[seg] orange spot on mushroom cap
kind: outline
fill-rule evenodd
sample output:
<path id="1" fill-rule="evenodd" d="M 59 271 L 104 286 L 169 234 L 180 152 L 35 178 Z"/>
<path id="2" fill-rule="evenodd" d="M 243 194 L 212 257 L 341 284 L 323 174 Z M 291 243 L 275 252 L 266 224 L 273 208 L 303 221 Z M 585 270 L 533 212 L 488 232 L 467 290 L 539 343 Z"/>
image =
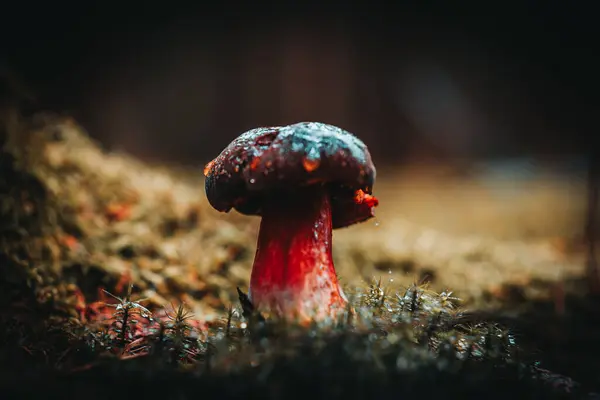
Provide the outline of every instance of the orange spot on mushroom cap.
<path id="1" fill-rule="evenodd" d="M 320 164 L 320 160 L 318 159 L 306 158 L 305 156 L 302 161 L 303 168 L 308 172 L 312 172 L 318 168 Z"/>
<path id="2" fill-rule="evenodd" d="M 374 207 L 378 206 L 379 202 L 379 201 L 376 197 L 366 193 L 361 189 L 360 189 L 355 192 L 354 200 L 356 204 L 361 205 L 359 204 L 364 204 L 368 206 L 369 207 Z"/>
<path id="3" fill-rule="evenodd" d="M 260 157 L 256 157 L 251 161 L 250 165 L 250 169 L 252 170 L 255 170 L 259 166 L 261 161 Z"/>
<path id="4" fill-rule="evenodd" d="M 203 172 L 205 177 L 208 177 L 211 170 L 215 162 L 215 160 L 213 160 L 206 164 L 206 165 Z"/>

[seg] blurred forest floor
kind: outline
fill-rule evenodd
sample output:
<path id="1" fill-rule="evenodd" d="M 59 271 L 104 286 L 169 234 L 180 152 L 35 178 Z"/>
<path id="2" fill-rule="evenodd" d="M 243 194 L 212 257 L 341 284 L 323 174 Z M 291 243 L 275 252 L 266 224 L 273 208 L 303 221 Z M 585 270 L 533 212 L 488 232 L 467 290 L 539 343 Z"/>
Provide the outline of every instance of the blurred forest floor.
<path id="1" fill-rule="evenodd" d="M 477 299 L 486 291 L 498 291 L 501 285 L 513 283 L 525 286 L 537 280 L 554 281 L 581 276 L 584 270 L 584 244 L 583 240 L 587 203 L 587 189 L 584 174 L 567 176 L 543 171 L 525 178 L 488 172 L 482 168 L 459 173 L 450 168 L 424 166 L 380 170 L 375 190 L 381 202 L 376 212 L 378 220 L 337 232 L 337 244 L 367 260 L 363 265 L 372 266 L 375 271 L 390 272 L 394 279 L 404 283 L 408 279 L 421 279 L 429 276 L 433 285 L 441 289 L 445 286 L 471 299 Z M 377 273 L 369 269 L 367 275 Z"/>
<path id="2" fill-rule="evenodd" d="M 153 305 L 161 307 L 183 300 L 199 319 L 222 317 L 230 305 L 237 302 L 236 285 L 246 291 L 256 243 L 259 219 L 234 213 L 221 214 L 211 208 L 205 198 L 202 171 L 173 167 L 152 167 L 123 154 L 108 154 L 99 148 L 72 119 L 40 115 L 32 121 L 10 127 L 1 160 L 2 232 L 0 246 L 4 300 L 28 287 L 39 301 L 68 299 L 79 289 L 88 302 L 100 299 L 100 286 L 118 294 L 125 281 L 132 281 L 136 291 Z M 380 167 L 374 193 L 380 200 L 376 219 L 334 232 L 334 256 L 342 284 L 357 285 L 379 279 L 391 290 L 427 280 L 436 291 L 449 290 L 464 301 L 464 306 L 493 314 L 527 337 L 534 348 L 547 353 L 546 360 L 555 370 L 589 382 L 595 379 L 589 354 L 599 347 L 590 340 L 598 328 L 597 303 L 589 304 L 582 280 L 585 262 L 582 237 L 586 203 L 585 178 L 546 175 L 541 179 L 525 180 L 489 178 L 481 174 L 458 175 L 440 168 L 405 168 L 397 170 Z"/>

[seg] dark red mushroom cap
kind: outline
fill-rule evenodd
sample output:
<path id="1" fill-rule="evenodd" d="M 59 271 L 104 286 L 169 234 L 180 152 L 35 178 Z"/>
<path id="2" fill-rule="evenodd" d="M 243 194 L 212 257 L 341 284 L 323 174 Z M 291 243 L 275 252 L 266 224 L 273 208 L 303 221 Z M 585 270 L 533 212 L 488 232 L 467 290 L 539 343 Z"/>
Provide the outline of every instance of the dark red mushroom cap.
<path id="1" fill-rule="evenodd" d="M 373 199 L 371 195 L 376 173 L 370 154 L 365 144 L 349 132 L 328 124 L 312 122 L 302 122 L 288 126 L 257 128 L 244 133 L 229 144 L 220 155 L 205 167 L 205 187 L 208 201 L 216 210 L 227 212 L 233 208 L 245 215 L 261 215 L 263 199 L 281 192 L 288 192 L 312 185 L 326 185 L 331 197 L 333 229 L 343 227 L 372 218 L 375 201 L 364 201 L 364 199 Z"/>

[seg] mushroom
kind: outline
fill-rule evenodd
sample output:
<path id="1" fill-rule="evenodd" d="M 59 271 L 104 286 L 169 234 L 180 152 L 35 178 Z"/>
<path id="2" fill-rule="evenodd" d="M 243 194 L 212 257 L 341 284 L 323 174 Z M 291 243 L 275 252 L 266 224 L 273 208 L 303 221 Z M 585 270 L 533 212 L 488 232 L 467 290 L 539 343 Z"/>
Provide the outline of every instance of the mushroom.
<path id="1" fill-rule="evenodd" d="M 346 227 L 372 218 L 379 201 L 371 195 L 376 172 L 366 145 L 351 133 L 331 125 L 313 122 L 302 122 L 282 127 L 262 127 L 245 132 L 228 145 L 221 154 L 205 166 L 205 189 L 209 203 L 218 211 L 228 212 L 233 208 L 244 215 L 257 215 L 262 217 L 248 295 L 253 305 L 259 309 L 275 311 L 284 316 L 314 319 L 333 315 L 345 306 L 347 299 L 339 286 L 332 256 L 332 229 Z"/>

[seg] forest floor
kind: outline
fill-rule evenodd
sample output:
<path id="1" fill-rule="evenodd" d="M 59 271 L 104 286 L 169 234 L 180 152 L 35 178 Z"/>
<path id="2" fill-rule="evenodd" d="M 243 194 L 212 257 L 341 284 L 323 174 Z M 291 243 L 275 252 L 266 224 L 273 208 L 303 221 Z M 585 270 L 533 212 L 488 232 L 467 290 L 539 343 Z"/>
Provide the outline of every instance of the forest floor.
<path id="1" fill-rule="evenodd" d="M 147 299 L 143 306 L 152 309 L 183 303 L 202 323 L 225 318 L 230 307 L 238 305 L 237 287 L 247 291 L 260 218 L 215 212 L 206 202 L 202 171 L 180 167 L 149 166 L 125 154 L 107 153 L 97 146 L 72 119 L 40 115 L 34 120 L 9 129 L 1 159 L 0 203 L 1 211 L 0 259 L 2 267 L 4 313 L 22 300 L 23 290 L 29 290 L 38 303 L 71 304 L 80 300 L 87 304 L 106 299 L 101 288 L 121 296 L 131 282 L 136 296 Z M 493 175 L 485 167 L 459 174 L 446 168 L 423 167 L 381 168 L 374 192 L 380 200 L 376 219 L 334 232 L 334 260 L 343 285 L 364 287 L 377 281 L 394 293 L 415 284 L 425 284 L 437 292 L 452 291 L 464 308 L 507 325 L 518 336 L 527 350 L 538 355 L 544 366 L 594 388 L 598 381 L 600 345 L 593 338 L 600 334 L 599 300 L 588 294 L 585 277 L 585 244 L 582 238 L 586 207 L 585 177 L 544 171 L 527 179 Z"/>

